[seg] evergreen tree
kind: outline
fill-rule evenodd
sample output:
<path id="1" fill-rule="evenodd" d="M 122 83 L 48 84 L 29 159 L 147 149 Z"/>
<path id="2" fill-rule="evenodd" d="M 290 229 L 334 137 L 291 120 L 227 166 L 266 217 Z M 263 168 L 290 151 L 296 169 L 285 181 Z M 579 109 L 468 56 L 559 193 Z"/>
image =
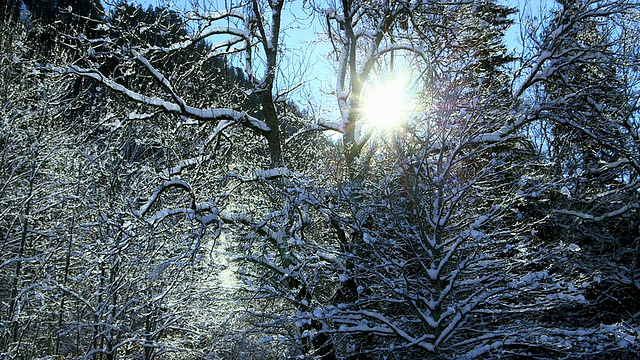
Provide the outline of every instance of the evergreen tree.
<path id="1" fill-rule="evenodd" d="M 552 19 L 553 27 L 564 29 L 561 33 L 543 34 L 543 48 L 554 55 L 547 66 L 545 80 L 541 84 L 537 101 L 538 113 L 545 138 L 545 150 L 555 182 L 551 188 L 549 199 L 557 214 L 549 219 L 551 231 L 546 232 L 545 239 L 554 241 L 559 237 L 584 248 L 584 256 L 580 260 L 587 273 L 605 271 L 613 263 L 628 268 L 634 268 L 638 235 L 638 196 L 636 180 L 640 169 L 637 165 L 638 143 L 636 139 L 635 117 L 633 107 L 633 85 L 623 75 L 630 59 L 622 51 L 619 31 L 614 24 L 604 21 L 601 10 L 611 5 L 588 1 L 560 1 Z M 618 306 L 602 300 L 601 288 L 608 286 L 616 292 L 626 289 L 627 295 L 623 295 L 632 311 L 640 311 L 640 303 L 633 299 L 639 294 L 637 288 L 629 288 L 625 280 L 621 282 L 613 275 L 602 284 L 594 285 L 590 298 L 595 309 L 583 310 L 600 314 L 599 321 L 610 321 L 608 308 Z"/>
<path id="2" fill-rule="evenodd" d="M 5 22 L 0 39 L 0 242 L 0 358 L 320 358 L 542 358 L 638 355 L 638 173 L 640 136 L 638 130 L 638 4 L 624 0 L 563 1 L 534 32 L 532 52 L 522 54 L 522 68 L 516 70 L 501 40 L 514 10 L 495 1 L 378 1 L 304 2 L 304 9 L 321 18 L 334 52 L 338 122 L 324 121 L 291 101 L 295 86 L 284 90 L 285 38 L 288 1 L 229 1 L 214 11 L 197 6 L 187 12 L 169 6 L 145 8 L 125 2 L 111 5 L 107 15 L 97 2 L 31 2 L 31 23 Z M 378 85 L 375 80 L 404 71 L 411 66 L 418 114 L 392 130 L 373 129 L 367 118 L 365 94 Z M 340 132 L 342 142 L 321 135 L 327 128 Z M 41 32 L 56 40 L 42 50 Z"/>

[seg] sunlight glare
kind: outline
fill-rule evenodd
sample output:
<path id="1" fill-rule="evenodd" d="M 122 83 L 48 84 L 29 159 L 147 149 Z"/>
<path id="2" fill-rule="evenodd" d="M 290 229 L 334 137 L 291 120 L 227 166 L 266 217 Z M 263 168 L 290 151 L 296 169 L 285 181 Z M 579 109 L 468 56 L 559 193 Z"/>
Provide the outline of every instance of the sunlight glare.
<path id="1" fill-rule="evenodd" d="M 377 86 L 375 86 L 365 93 L 364 100 L 363 114 L 365 122 L 378 129 L 387 130 L 398 126 L 407 116 L 411 109 L 411 102 L 407 94 L 407 82 L 402 79 L 381 81 Z"/>

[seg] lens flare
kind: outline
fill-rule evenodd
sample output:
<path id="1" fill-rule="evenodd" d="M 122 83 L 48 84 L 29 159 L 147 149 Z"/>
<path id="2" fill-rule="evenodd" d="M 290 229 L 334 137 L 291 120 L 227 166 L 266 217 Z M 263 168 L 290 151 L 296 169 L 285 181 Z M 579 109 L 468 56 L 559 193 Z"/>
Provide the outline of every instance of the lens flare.
<path id="1" fill-rule="evenodd" d="M 396 127 L 402 123 L 408 116 L 412 107 L 412 103 L 407 93 L 407 82 L 402 79 L 391 80 L 383 81 L 373 86 L 365 92 L 363 105 L 363 119 L 365 123 L 377 129 L 386 130 Z"/>

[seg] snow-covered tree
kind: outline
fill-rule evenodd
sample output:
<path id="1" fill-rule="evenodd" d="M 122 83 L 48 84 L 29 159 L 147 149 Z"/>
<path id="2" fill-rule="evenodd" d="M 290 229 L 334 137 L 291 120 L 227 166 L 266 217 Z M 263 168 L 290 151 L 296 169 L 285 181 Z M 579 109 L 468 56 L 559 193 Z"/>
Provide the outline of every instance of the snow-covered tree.
<path id="1" fill-rule="evenodd" d="M 332 334 L 336 356 L 359 354 L 377 357 L 415 357 L 442 354 L 476 354 L 516 341 L 516 334 L 510 339 L 508 330 L 492 328 L 491 321 L 477 321 L 481 315 L 491 313 L 546 277 L 544 273 L 522 271 L 508 274 L 504 269 L 514 265 L 504 259 L 504 254 L 517 246 L 524 246 L 530 234 L 526 224 L 518 221 L 516 207 L 521 199 L 515 179 L 525 174 L 519 168 L 530 150 L 527 143 L 508 133 L 499 133 L 505 121 L 512 117 L 504 65 L 510 60 L 497 39 L 506 27 L 509 10 L 494 3 L 483 3 L 481 13 L 471 4 L 428 4 L 411 8 L 416 3 L 394 3 L 400 15 L 406 10 L 411 16 L 405 28 L 402 22 L 367 22 L 356 15 L 352 19 L 357 26 L 354 39 L 363 38 L 361 47 L 345 45 L 340 59 L 351 56 L 351 63 L 346 60 L 338 73 L 338 90 L 345 98 L 338 98 L 345 121 L 345 150 L 354 157 L 347 166 L 369 169 L 366 174 L 361 171 L 338 189 L 331 212 L 337 262 L 331 265 L 338 281 L 330 301 L 303 314 L 300 322 L 320 321 L 324 324 L 320 333 Z M 360 134 L 357 140 L 350 140 L 362 118 L 357 88 L 365 86 L 366 72 L 383 62 L 387 49 L 381 45 L 383 38 L 390 42 L 388 51 L 410 51 L 427 60 L 424 65 L 424 103 L 421 115 L 393 135 L 376 139 L 369 138 L 370 134 Z M 355 2 L 347 11 L 377 14 L 380 9 Z M 390 24 L 395 24 L 400 35 L 408 44 L 390 41 Z M 328 28 L 335 32 L 342 27 L 347 35 L 340 39 L 349 39 L 350 24 Z M 410 26 L 420 29 L 411 41 L 404 33 Z M 459 28 L 435 28 L 435 22 L 448 23 Z M 434 47 L 409 45 L 421 41 L 431 40 Z M 339 24 L 351 17 L 333 14 Z M 477 336 L 475 328 L 488 330 L 483 336 Z M 436 47 L 444 43 L 461 45 L 447 48 Z M 390 17 L 372 16 L 374 20 Z M 490 105 L 501 101 L 502 107 Z M 429 18 L 434 13 L 443 17 Z"/>
<path id="2" fill-rule="evenodd" d="M 131 3 L 112 4 L 106 12 L 91 2 L 60 2 L 45 33 L 50 45 L 40 48 L 36 6 L 29 21 L 7 20 L 1 39 L 0 115 L 2 119 L 0 197 L 0 354 L 10 357 L 171 358 L 474 358 L 563 357 L 638 353 L 637 253 L 638 41 L 637 3 L 620 0 L 567 1 L 523 24 L 525 44 L 519 69 L 501 41 L 514 10 L 495 1 L 312 1 L 293 11 L 294 17 L 308 11 L 312 24 L 321 23 L 335 69 L 335 107 L 340 120 L 313 119 L 291 99 L 302 81 L 294 66 L 286 39 L 291 2 L 250 0 L 179 10 L 170 6 L 146 9 Z M 367 94 L 401 72 L 409 75 L 414 108 L 395 129 L 375 129 L 368 120 Z M 337 132 L 339 139 L 322 136 L 327 129 Z M 30 3 L 50 11 L 47 2 Z"/>
<path id="3" fill-rule="evenodd" d="M 547 223 L 544 237 L 554 242 L 557 236 L 581 248 L 580 266 L 590 279 L 589 300 L 602 321 L 612 322 L 607 308 L 616 306 L 604 300 L 603 291 L 612 294 L 637 312 L 640 306 L 634 299 L 639 289 L 634 276 L 636 265 L 638 233 L 637 135 L 638 63 L 637 51 L 629 49 L 628 44 L 638 37 L 638 22 L 626 20 L 638 12 L 637 4 L 617 1 L 560 1 L 557 5 L 545 28 L 537 38 L 540 47 L 536 71 L 531 73 L 537 84 L 531 115 L 535 119 L 541 153 L 549 163 L 549 192 L 547 208 L 557 213 Z"/>
<path id="4" fill-rule="evenodd" d="M 151 226 L 133 212 L 148 201 L 139 197 L 158 185 L 156 180 L 163 177 L 167 180 L 183 167 L 194 166 L 195 160 L 179 163 L 176 159 L 192 158 L 190 142 L 206 143 L 208 135 L 193 130 L 179 132 L 166 130 L 175 119 L 168 115 L 152 119 L 141 108 L 106 90 L 104 85 L 74 81 L 44 61 L 71 62 L 75 58 L 62 48 L 47 50 L 46 60 L 27 31 L 19 32 L 7 27 L 2 32 L 13 35 L 2 52 L 2 114 L 3 139 L 2 234 L 2 354 L 10 357 L 29 358 L 52 356 L 87 356 L 105 359 L 121 356 L 150 358 L 172 352 L 200 354 L 202 349 L 193 347 L 205 330 L 196 324 L 210 322 L 214 299 L 202 295 L 220 288 L 207 277 L 213 266 L 200 243 L 204 229 L 201 219 L 192 217 L 185 222 L 166 222 L 157 214 Z M 153 200 L 157 207 L 162 202 L 175 209 L 190 203 L 179 191 L 181 183 L 166 186 L 163 198 Z M 146 210 L 155 212 L 156 208 L 149 205 Z M 167 169 L 167 163 L 179 164 Z"/>

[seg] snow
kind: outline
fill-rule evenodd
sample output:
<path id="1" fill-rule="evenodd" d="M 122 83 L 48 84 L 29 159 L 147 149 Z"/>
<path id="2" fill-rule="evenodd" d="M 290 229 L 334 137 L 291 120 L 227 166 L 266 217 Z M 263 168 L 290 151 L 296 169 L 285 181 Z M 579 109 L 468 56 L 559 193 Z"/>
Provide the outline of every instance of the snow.
<path id="1" fill-rule="evenodd" d="M 480 240 L 484 238 L 485 236 L 486 235 L 482 232 L 475 230 L 470 230 L 469 232 L 471 237 L 475 240 Z"/>
<path id="2" fill-rule="evenodd" d="M 313 310 L 313 316 L 318 319 L 322 319 L 324 318 L 324 314 L 322 310 L 317 308 Z"/>
<path id="3" fill-rule="evenodd" d="M 249 37 L 248 31 L 244 29 L 232 28 L 228 26 L 212 26 L 199 33 L 192 39 L 188 39 L 181 42 L 175 43 L 167 47 L 149 47 L 150 50 L 160 51 L 168 53 L 178 50 L 185 49 L 197 42 L 203 39 L 216 35 L 228 35 L 233 37 L 233 38 L 221 41 L 212 45 L 215 48 L 228 48 L 238 43 L 246 41 Z"/>
<path id="4" fill-rule="evenodd" d="M 582 294 L 574 295 L 570 294 L 559 293 L 555 294 L 551 294 L 547 297 L 552 300 L 562 300 L 566 301 L 575 302 L 585 303 L 587 302 L 585 298 Z"/>
<path id="5" fill-rule="evenodd" d="M 367 244 L 371 244 L 376 242 L 376 239 L 369 234 L 368 232 L 364 232 L 363 237 L 363 242 Z"/>
<path id="6" fill-rule="evenodd" d="M 514 287 L 524 286 L 535 283 L 536 282 L 540 280 L 546 279 L 550 276 L 549 275 L 547 271 L 538 271 L 540 272 L 536 272 L 530 273 L 522 277 L 519 282 L 515 282 L 511 284 L 516 286 Z"/>
<path id="7" fill-rule="evenodd" d="M 529 73 L 528 77 L 523 82 L 520 87 L 515 93 L 515 97 L 518 98 L 523 94 L 525 90 L 536 82 L 536 78 L 541 76 L 539 73 L 543 65 L 546 61 L 552 57 L 553 53 L 549 50 L 545 49 L 538 54 L 536 64 L 532 68 Z"/>
<path id="8" fill-rule="evenodd" d="M 99 81 L 114 91 L 124 94 L 132 100 L 136 102 L 161 108 L 168 112 L 181 114 L 203 120 L 233 120 L 239 123 L 244 124 L 253 129 L 264 131 L 269 131 L 270 129 L 266 123 L 243 112 L 223 108 L 213 109 L 201 109 L 190 106 L 178 104 L 155 97 L 151 97 L 135 92 L 112 80 L 103 76 L 97 69 L 86 69 L 73 65 L 66 69 L 66 73 L 78 75 L 91 78 Z M 158 73 L 154 76 L 162 78 L 161 74 Z"/>
<path id="9" fill-rule="evenodd" d="M 185 189 L 191 193 L 191 187 L 184 181 L 179 178 L 175 177 L 175 178 L 165 182 L 156 188 L 153 194 L 149 198 L 146 204 L 145 204 L 137 211 L 134 210 L 134 214 L 138 216 L 144 216 L 149 209 L 157 200 L 160 194 L 165 190 L 170 187 L 181 187 Z M 164 211 L 169 211 L 168 209 Z"/>
<path id="10" fill-rule="evenodd" d="M 482 345 L 476 347 L 472 350 L 464 354 L 460 359 L 473 359 L 478 358 L 482 355 L 492 350 L 498 349 L 502 347 L 504 343 L 505 342 L 497 340 L 490 344 Z"/>
<path id="11" fill-rule="evenodd" d="M 407 51 L 412 52 L 417 54 L 421 54 L 425 51 L 421 47 L 417 47 L 416 45 L 408 43 L 389 43 L 384 46 L 380 47 L 377 52 L 376 57 L 385 54 L 389 52 L 398 51 Z"/>
<path id="12" fill-rule="evenodd" d="M 204 224 L 206 225 L 210 223 L 218 220 L 218 218 L 217 214 L 213 213 L 212 214 L 208 214 L 200 218 L 200 221 Z"/>
<path id="13" fill-rule="evenodd" d="M 431 280 L 436 280 L 438 277 L 439 271 L 440 270 L 431 268 L 426 270 L 428 275 Z"/>
<path id="14" fill-rule="evenodd" d="M 478 139 L 478 142 L 492 143 L 504 141 L 504 134 L 500 133 L 490 133 L 486 134 L 482 134 Z"/>
<path id="15" fill-rule="evenodd" d="M 263 337 L 259 339 L 259 343 L 262 344 L 275 340 L 274 339 L 272 336 L 266 336 L 268 337 Z"/>
<path id="16" fill-rule="evenodd" d="M 488 216 L 484 215 L 479 215 L 481 216 L 478 216 L 472 225 L 471 228 L 474 229 L 478 228 L 484 225 L 484 223 L 488 220 Z"/>
<path id="17" fill-rule="evenodd" d="M 256 179 L 267 180 L 283 177 L 291 176 L 291 173 L 289 169 L 284 167 L 275 168 L 264 170 L 255 170 L 254 173 Z"/>
<path id="18" fill-rule="evenodd" d="M 177 175 L 183 171 L 187 167 L 199 164 L 205 160 L 209 157 L 202 156 L 198 156 L 193 158 L 182 160 L 178 163 L 178 165 L 171 168 L 163 170 L 160 174 L 165 178 L 170 178 L 173 176 Z"/>
<path id="19" fill-rule="evenodd" d="M 617 209 L 600 215 L 596 215 L 570 210 L 561 209 L 556 211 L 561 214 L 570 215 L 584 219 L 596 222 L 602 221 L 602 220 L 618 216 L 632 210 L 636 209 L 640 209 L 640 203 L 631 203 L 621 207 Z"/>

